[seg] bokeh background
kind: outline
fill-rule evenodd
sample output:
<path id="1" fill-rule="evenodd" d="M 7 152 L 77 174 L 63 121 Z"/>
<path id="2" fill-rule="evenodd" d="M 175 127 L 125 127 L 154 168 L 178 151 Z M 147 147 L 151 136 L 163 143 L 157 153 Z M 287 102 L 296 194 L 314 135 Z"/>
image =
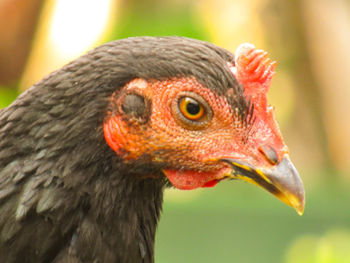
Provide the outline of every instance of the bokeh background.
<path id="1" fill-rule="evenodd" d="M 274 107 L 286 142 L 290 149 L 292 158 L 304 181 L 306 190 L 306 209 L 302 217 L 263 190 L 241 182 L 223 182 L 212 189 L 189 191 L 166 190 L 164 210 L 158 230 L 156 241 L 156 262 L 212 262 L 325 263 L 341 263 L 350 262 L 350 67 L 350 0 L 309 0 L 305 1 L 289 0 L 59 0 L 0 0 L 0 108 L 8 105 L 22 92 L 47 74 L 99 44 L 116 39 L 132 36 L 155 35 L 175 35 L 192 37 L 212 42 L 233 52 L 241 42 L 250 42 L 269 52 L 271 58 L 278 62 L 277 70 L 269 95 L 270 102 Z"/>

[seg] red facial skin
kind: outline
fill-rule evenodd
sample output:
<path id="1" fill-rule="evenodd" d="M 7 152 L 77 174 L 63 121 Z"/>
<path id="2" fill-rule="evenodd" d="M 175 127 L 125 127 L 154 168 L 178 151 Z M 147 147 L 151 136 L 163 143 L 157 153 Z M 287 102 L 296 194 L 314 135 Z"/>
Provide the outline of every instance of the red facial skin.
<path id="1" fill-rule="evenodd" d="M 105 120 L 104 133 L 106 141 L 111 148 L 126 161 L 135 160 L 144 155 L 150 156 L 153 162 L 167 163 L 167 167 L 164 171 L 165 175 L 176 188 L 183 189 L 194 189 L 200 187 L 211 187 L 230 173 L 233 169 L 219 159 L 225 158 L 236 159 L 260 168 L 273 166 L 259 150 L 260 145 L 272 147 L 280 158 L 288 151 L 284 144 L 271 107 L 267 103 L 266 93 L 270 85 L 275 63 L 266 58 L 262 51 L 254 49 L 252 45 L 243 45 L 236 52 L 236 66 L 231 68 L 232 72 L 243 86 L 245 95 L 251 98 L 254 108 L 254 122 L 251 128 L 244 126 L 224 96 L 219 96 L 199 83 L 193 78 L 186 78 L 170 79 L 165 81 L 136 79 L 128 83 L 118 94 L 124 94 L 128 92 L 136 93 L 151 101 L 152 105 L 149 120 L 145 123 L 124 117 L 121 108 L 124 95 L 112 97 L 114 105 L 118 107 L 118 114 L 111 113 Z M 212 117 L 204 124 L 199 127 L 195 127 L 183 121 L 179 116 L 180 112 L 176 110 L 179 97 L 187 92 L 192 92 L 202 97 L 208 104 L 212 112 Z"/>

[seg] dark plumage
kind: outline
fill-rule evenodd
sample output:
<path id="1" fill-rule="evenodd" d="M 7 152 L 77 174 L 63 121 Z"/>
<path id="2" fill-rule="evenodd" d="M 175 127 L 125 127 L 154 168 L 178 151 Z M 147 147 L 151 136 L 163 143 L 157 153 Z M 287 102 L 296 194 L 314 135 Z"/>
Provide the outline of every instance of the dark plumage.
<path id="1" fill-rule="evenodd" d="M 241 86 L 226 63 L 234 64 L 233 56 L 227 51 L 205 42 L 185 38 L 173 37 L 160 38 L 144 37 L 121 40 L 103 45 L 49 75 L 18 97 L 16 101 L 7 108 L 0 111 L 0 262 L 56 262 L 153 262 L 153 250 L 154 236 L 162 205 L 162 194 L 167 180 L 161 171 L 168 163 L 151 161 L 145 156 L 127 162 L 108 146 L 103 135 L 103 124 L 111 108 L 111 98 L 130 81 L 137 78 L 162 81 L 174 78 L 193 77 L 200 83 L 220 96 L 225 95 L 228 89 L 233 88 L 233 95 L 227 97 L 232 107 L 238 109 L 242 116 L 249 111 L 250 106 Z M 134 97 L 125 105 L 140 105 L 140 100 Z M 144 113 L 140 106 L 132 117 L 138 118 Z"/>

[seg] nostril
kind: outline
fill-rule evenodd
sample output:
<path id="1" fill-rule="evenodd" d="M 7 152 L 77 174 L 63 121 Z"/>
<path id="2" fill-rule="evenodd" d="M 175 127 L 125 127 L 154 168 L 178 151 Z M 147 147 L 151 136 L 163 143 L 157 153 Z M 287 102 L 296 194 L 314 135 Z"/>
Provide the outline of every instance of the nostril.
<path id="1" fill-rule="evenodd" d="M 267 160 L 268 161 L 272 164 L 277 164 L 279 162 L 277 153 L 276 152 L 271 146 L 263 145 L 258 148 L 259 150 L 264 156 Z"/>

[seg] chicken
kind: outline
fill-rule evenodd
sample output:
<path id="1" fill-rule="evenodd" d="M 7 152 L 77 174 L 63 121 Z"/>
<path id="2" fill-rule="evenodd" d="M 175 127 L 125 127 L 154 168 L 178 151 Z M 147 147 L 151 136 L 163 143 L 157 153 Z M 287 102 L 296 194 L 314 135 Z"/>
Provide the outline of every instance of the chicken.
<path id="1" fill-rule="evenodd" d="M 271 107 L 267 102 L 266 96 L 276 64 L 269 59 L 266 53 L 249 44 L 241 45 L 234 56 L 229 52 L 210 43 L 179 37 L 140 37 L 115 41 L 101 46 L 47 76 L 21 95 L 7 108 L 0 111 L 0 262 L 105 262 L 153 262 L 154 236 L 162 205 L 163 188 L 171 186 L 181 189 L 191 189 L 213 186 L 224 179 L 240 179 L 260 186 L 302 214 L 304 207 L 304 188 L 297 172 L 290 160 Z"/>

